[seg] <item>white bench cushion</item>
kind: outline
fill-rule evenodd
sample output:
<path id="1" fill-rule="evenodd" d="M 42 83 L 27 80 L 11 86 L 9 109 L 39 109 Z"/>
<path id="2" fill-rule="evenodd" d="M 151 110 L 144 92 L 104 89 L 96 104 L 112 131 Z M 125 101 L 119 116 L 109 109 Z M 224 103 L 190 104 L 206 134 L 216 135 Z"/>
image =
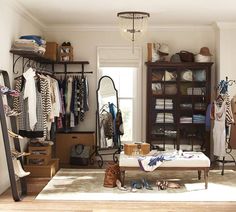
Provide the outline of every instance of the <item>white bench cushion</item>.
<path id="1" fill-rule="evenodd" d="M 185 155 L 189 154 L 194 156 L 190 158 L 182 157 L 181 156 L 176 158 L 176 159 L 169 161 L 165 161 L 159 166 L 162 167 L 205 167 L 210 167 L 210 161 L 209 159 L 204 153 L 200 152 L 184 152 Z M 122 167 L 139 167 L 138 158 L 137 156 L 133 156 L 125 155 L 123 151 L 122 153 L 121 151 L 119 161 L 119 166 Z"/>

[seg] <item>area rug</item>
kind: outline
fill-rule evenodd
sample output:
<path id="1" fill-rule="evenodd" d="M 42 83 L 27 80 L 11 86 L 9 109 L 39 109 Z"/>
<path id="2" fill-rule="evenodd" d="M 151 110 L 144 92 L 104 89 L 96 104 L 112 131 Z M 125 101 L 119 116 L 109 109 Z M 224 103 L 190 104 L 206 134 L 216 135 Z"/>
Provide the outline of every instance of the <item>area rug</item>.
<path id="1" fill-rule="evenodd" d="M 104 174 L 104 170 L 100 169 L 60 169 L 59 171 L 46 186 L 36 198 L 36 200 L 76 200 L 111 201 L 109 200 L 116 201 L 236 201 L 236 171 L 232 170 L 225 170 L 224 176 L 221 175 L 221 170 L 211 170 L 209 174 L 209 180 L 208 189 L 205 189 L 204 179 L 198 180 L 197 177 L 197 171 L 183 171 L 185 172 L 177 171 L 157 171 L 149 173 L 138 171 L 127 171 L 126 174 L 125 184 L 129 191 L 122 191 L 117 188 L 107 188 L 103 187 Z M 153 187 L 153 190 L 140 189 L 136 192 L 130 192 L 130 182 L 133 180 L 141 180 L 144 176 Z M 155 184 L 156 180 L 165 180 L 178 183 L 181 187 L 178 189 L 173 189 L 169 188 L 165 190 L 159 190 Z"/>

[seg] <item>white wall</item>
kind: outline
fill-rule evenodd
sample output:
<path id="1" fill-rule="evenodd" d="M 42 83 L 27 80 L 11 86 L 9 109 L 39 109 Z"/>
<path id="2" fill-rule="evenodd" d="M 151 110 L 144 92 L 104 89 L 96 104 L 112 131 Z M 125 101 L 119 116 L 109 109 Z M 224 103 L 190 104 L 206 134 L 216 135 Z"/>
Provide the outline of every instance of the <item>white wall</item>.
<path id="1" fill-rule="evenodd" d="M 219 62 L 219 66 L 217 69 L 219 73 L 218 83 L 220 80 L 224 80 L 227 75 L 229 79 L 236 80 L 235 58 L 236 54 L 236 24 L 219 24 L 218 35 L 219 36 L 218 43 L 220 50 L 221 51 L 218 51 Z M 236 95 L 236 85 L 229 87 L 229 94 L 232 96 Z"/>
<path id="2" fill-rule="evenodd" d="M 20 11 L 13 5 L 8 1 L 0 0 L 0 27 L 1 31 L 0 36 L 0 47 L 1 45 L 0 52 L 0 69 L 8 71 L 11 80 L 13 76 L 12 71 L 12 56 L 9 52 L 12 43 L 14 39 L 19 37 L 20 35 L 27 34 L 37 34 L 41 35 L 43 33 L 36 24 L 30 21 L 25 17 L 22 16 Z M 6 162 L 5 152 L 1 128 L 0 130 L 0 180 L 0 195 L 4 191 L 9 187 L 9 180 L 7 167 Z"/>
<path id="3" fill-rule="evenodd" d="M 236 80 L 236 70 L 235 66 L 236 64 L 235 60 L 236 54 L 236 23 L 218 23 L 216 27 L 217 43 L 216 41 L 217 51 L 217 84 L 218 84 L 220 80 L 225 80 L 226 75 L 227 76 L 229 80 Z M 231 99 L 235 94 L 236 96 L 236 84 L 234 84 L 228 88 Z M 231 129 L 231 141 L 235 142 L 236 136 L 236 128 L 233 126 Z M 234 149 L 231 153 L 234 157 L 235 159 L 236 157 L 236 149 Z M 228 156 L 226 159 L 232 161 L 232 158 Z M 234 118 L 236 123 L 236 117 L 234 113 Z M 231 165 L 234 163 L 229 163 L 226 165 Z"/>
<path id="4" fill-rule="evenodd" d="M 112 30 L 100 31 L 95 30 L 91 31 L 81 30 L 77 28 L 56 29 L 52 29 L 44 32 L 45 38 L 49 41 L 56 41 L 59 45 L 65 41 L 70 41 L 74 48 L 74 60 L 88 60 L 90 63 L 86 69 L 94 72 L 92 75 L 88 75 L 90 86 L 90 95 L 89 99 L 90 105 L 90 111 L 86 116 L 86 120 L 76 130 L 95 130 L 96 93 L 97 83 L 96 75 L 97 64 L 96 57 L 97 59 L 96 50 L 98 46 L 131 46 L 131 44 L 121 37 L 119 31 Z M 145 63 L 147 59 L 147 55 L 146 42 L 164 42 L 168 44 L 170 49 L 170 55 L 181 50 L 187 50 L 196 53 L 198 53 L 201 47 L 208 46 L 212 54 L 215 55 L 215 33 L 213 28 L 209 27 L 179 27 L 173 28 L 161 28 L 149 31 L 141 41 L 135 44 L 143 48 L 143 70 L 142 77 L 143 75 L 142 92 L 142 116 L 138 121 L 142 122 L 142 140 L 145 141 L 146 103 L 146 70 Z"/>

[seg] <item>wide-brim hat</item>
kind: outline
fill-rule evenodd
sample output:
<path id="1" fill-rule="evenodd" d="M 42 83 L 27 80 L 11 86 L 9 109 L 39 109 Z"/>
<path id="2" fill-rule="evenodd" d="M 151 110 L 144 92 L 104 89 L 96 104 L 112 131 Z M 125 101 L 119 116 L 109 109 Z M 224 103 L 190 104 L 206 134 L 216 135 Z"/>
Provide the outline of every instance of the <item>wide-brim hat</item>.
<path id="1" fill-rule="evenodd" d="M 200 50 L 199 54 L 206 56 L 212 56 L 212 53 L 211 55 L 210 51 L 208 47 L 202 47 Z"/>
<path id="2" fill-rule="evenodd" d="M 169 49 L 168 45 L 163 43 L 164 44 L 161 44 L 160 48 L 158 50 L 159 52 L 165 55 L 168 55 L 169 53 Z"/>

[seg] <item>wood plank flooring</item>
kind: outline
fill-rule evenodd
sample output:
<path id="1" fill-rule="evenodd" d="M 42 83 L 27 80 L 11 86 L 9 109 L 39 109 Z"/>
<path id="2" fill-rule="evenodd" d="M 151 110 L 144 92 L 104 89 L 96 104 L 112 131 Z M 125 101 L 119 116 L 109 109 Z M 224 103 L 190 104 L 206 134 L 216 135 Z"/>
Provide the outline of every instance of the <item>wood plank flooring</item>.
<path id="1" fill-rule="evenodd" d="M 0 212 L 12 212 L 16 211 L 33 212 L 53 212 L 57 211 L 70 212 L 74 211 L 81 212 L 103 212 L 107 211 L 112 212 L 121 212 L 125 211 L 130 212 L 138 211 L 147 212 L 152 212 L 156 211 L 160 212 L 167 211 L 173 211 L 186 212 L 184 211 L 193 212 L 213 212 L 222 212 L 220 211 L 229 212 L 236 212 L 236 202 L 137 202 L 109 201 L 43 201 L 35 200 L 36 194 L 30 194 L 26 197 L 20 202 L 14 202 L 11 196 L 10 189 L 0 196 Z"/>
<path id="2" fill-rule="evenodd" d="M 21 211 L 28 212 L 54 212 L 58 211 L 65 212 L 107 212 L 105 211 L 114 212 L 140 212 L 138 211 L 147 212 L 156 212 L 154 211 L 162 212 L 166 211 L 191 212 L 223 212 L 236 212 L 236 202 L 140 202 L 108 201 L 43 201 L 35 200 L 35 198 L 40 191 L 43 187 L 43 184 L 46 184 L 49 179 L 41 179 L 37 186 L 36 184 L 37 180 L 35 178 L 34 180 L 30 179 L 28 185 L 28 191 L 32 191 L 20 202 L 14 202 L 11 195 L 10 190 L 8 190 L 0 196 L 0 212 L 17 212 Z"/>

